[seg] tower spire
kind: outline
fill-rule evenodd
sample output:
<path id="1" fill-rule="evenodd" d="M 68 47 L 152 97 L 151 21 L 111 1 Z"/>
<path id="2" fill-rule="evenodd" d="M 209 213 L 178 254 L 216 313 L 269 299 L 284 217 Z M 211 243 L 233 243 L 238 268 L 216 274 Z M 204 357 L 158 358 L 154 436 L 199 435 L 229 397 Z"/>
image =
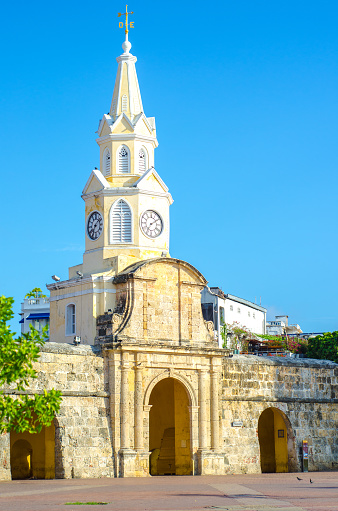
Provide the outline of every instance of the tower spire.
<path id="1" fill-rule="evenodd" d="M 143 107 L 135 66 L 137 58 L 130 53 L 131 45 L 128 39 L 129 28 L 134 28 L 134 21 L 129 22 L 127 17 L 135 13 L 132 11 L 128 13 L 128 5 L 126 5 L 126 9 L 124 13 L 119 12 L 118 17 L 125 17 L 125 21 L 119 21 L 119 27 L 125 29 L 125 39 L 122 45 L 124 53 L 117 58 L 118 68 L 110 111 L 110 115 L 115 120 L 122 112 L 132 121 L 143 112 Z"/>

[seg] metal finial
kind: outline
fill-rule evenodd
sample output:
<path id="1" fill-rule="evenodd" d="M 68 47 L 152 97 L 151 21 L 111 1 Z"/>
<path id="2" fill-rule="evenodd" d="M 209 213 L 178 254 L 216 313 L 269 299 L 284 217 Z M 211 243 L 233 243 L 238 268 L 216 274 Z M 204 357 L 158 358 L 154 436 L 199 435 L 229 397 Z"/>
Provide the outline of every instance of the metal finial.
<path id="1" fill-rule="evenodd" d="M 130 42 L 128 40 L 128 31 L 129 33 L 128 27 L 129 25 L 129 28 L 134 28 L 134 22 L 129 22 L 128 24 L 128 15 L 134 14 L 134 11 L 128 12 L 127 7 L 128 7 L 126 4 L 126 12 L 124 13 L 118 13 L 118 17 L 124 16 L 126 17 L 125 22 L 119 22 L 119 27 L 121 28 L 125 27 L 125 40 L 122 46 L 123 49 L 125 53 L 129 53 L 131 46 Z"/>

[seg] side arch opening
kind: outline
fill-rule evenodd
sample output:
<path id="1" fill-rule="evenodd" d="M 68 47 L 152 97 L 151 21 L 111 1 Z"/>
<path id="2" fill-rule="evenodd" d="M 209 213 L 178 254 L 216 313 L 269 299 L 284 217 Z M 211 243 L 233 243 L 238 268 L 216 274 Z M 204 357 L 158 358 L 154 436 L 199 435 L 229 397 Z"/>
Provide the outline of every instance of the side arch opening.
<path id="1" fill-rule="evenodd" d="M 43 427 L 40 433 L 31 434 L 27 432 L 21 433 L 17 433 L 13 431 L 10 434 L 10 451 L 11 471 L 12 479 L 26 479 L 30 478 L 39 479 L 51 479 L 55 478 L 55 427 L 53 422 L 49 427 Z"/>
<path id="2" fill-rule="evenodd" d="M 297 465 L 295 447 L 295 441 L 290 422 L 284 412 L 276 408 L 272 407 L 263 411 L 259 418 L 258 425 L 258 434 L 260 447 L 261 473 L 271 473 L 292 472 L 298 470 Z"/>

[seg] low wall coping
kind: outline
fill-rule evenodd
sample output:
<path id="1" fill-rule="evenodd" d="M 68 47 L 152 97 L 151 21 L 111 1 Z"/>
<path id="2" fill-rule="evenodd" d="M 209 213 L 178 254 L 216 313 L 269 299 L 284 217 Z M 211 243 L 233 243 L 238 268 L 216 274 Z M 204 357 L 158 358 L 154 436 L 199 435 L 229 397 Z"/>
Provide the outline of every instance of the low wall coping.
<path id="1" fill-rule="evenodd" d="M 334 369 L 338 367 L 337 363 L 328 360 L 310 359 L 304 358 L 282 357 L 267 357 L 251 355 L 234 355 L 230 358 L 225 359 L 228 363 L 232 361 L 239 362 L 246 365 L 260 365 L 287 366 L 306 367 L 327 368 Z"/>
<path id="2" fill-rule="evenodd" d="M 62 354 L 76 355 L 81 356 L 101 356 L 101 347 L 96 345 L 75 345 L 64 343 L 50 342 L 46 342 L 40 349 L 41 352 L 49 353 Z"/>

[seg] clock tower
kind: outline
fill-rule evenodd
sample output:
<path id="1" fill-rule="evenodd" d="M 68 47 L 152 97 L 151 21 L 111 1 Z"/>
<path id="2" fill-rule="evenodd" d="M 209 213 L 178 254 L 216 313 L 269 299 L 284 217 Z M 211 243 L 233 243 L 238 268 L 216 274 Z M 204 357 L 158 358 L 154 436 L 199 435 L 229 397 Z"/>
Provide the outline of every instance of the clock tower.
<path id="1" fill-rule="evenodd" d="M 158 145 L 154 117 L 145 117 L 135 66 L 137 58 L 130 53 L 131 45 L 127 38 L 122 45 L 124 52 L 117 58 L 118 68 L 110 110 L 99 122 L 97 143 L 100 149 L 100 169 L 93 169 L 82 193 L 85 204 L 85 250 L 81 272 L 86 274 L 114 269 L 118 271 L 138 260 L 169 256 L 169 207 L 173 201 L 167 187 L 154 168 L 154 151 Z"/>
<path id="2" fill-rule="evenodd" d="M 131 45 L 128 39 L 127 20 L 126 21 L 126 37 L 122 45 L 123 53 L 117 58 L 118 66 L 112 100 L 109 113 L 103 115 L 98 127 L 96 140 L 100 149 L 100 167 L 92 171 L 82 193 L 85 204 L 84 234 L 85 238 L 85 250 L 82 264 L 69 268 L 69 278 L 47 286 L 51 293 L 51 338 L 57 342 L 71 342 L 75 336 L 86 344 L 92 344 L 96 334 L 96 318 L 101 314 L 116 307 L 116 291 L 112 280 L 127 267 L 141 261 L 169 258 L 169 208 L 173 201 L 167 187 L 155 169 L 154 151 L 158 145 L 154 117 L 145 116 L 135 65 L 137 58 L 130 53 Z"/>

